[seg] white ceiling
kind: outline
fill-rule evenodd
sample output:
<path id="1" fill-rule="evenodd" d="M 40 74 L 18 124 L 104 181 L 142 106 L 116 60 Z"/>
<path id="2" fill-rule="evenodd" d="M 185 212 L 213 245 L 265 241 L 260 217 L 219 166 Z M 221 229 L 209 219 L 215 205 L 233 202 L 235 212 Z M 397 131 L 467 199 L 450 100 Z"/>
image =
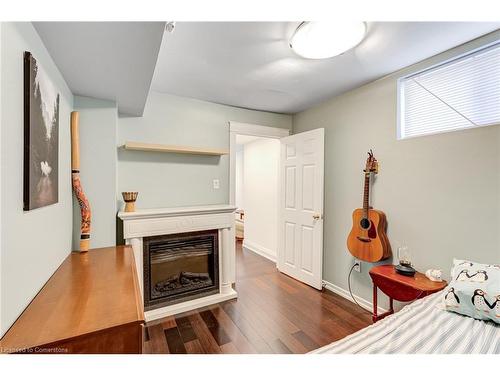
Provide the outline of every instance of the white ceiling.
<path id="1" fill-rule="evenodd" d="M 73 94 L 116 101 L 120 114 L 136 116 L 142 115 L 152 79 L 165 26 L 165 22 L 33 22 L 34 26 L 62 74 Z"/>
<path id="2" fill-rule="evenodd" d="M 334 96 L 342 93 L 497 29 L 500 23 L 462 22 L 376 22 L 367 24 L 367 36 L 356 48 L 334 58 L 323 60 L 307 60 L 296 55 L 288 46 L 288 42 L 298 22 L 178 22 L 172 35 L 165 32 L 152 85 L 152 90 L 246 108 L 283 113 L 296 113 Z"/>

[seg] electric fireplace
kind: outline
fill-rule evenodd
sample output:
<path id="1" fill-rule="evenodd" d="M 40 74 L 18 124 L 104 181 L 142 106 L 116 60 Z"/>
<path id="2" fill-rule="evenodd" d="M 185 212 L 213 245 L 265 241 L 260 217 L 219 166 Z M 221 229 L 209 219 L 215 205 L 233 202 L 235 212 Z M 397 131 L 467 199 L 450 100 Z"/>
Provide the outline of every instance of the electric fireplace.
<path id="1" fill-rule="evenodd" d="M 119 212 L 118 216 L 123 222 L 123 237 L 128 245 L 133 249 L 140 290 L 144 303 L 144 318 L 148 322 L 237 298 L 237 293 L 232 286 L 235 280 L 234 205 L 209 205 L 205 206 L 179 207 L 147 209 L 138 209 L 133 212 Z"/>
<path id="2" fill-rule="evenodd" d="M 143 259 L 144 271 L 143 275 L 144 295 L 144 307 L 146 311 L 210 295 L 219 293 L 218 230 L 210 230 L 185 233 L 144 237 L 143 242 Z"/>

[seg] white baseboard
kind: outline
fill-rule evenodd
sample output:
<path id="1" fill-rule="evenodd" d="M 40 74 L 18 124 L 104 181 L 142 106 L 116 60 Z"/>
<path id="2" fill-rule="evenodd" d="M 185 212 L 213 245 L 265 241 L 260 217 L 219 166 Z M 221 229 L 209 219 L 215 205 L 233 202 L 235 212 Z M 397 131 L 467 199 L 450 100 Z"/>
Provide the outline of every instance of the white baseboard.
<path id="1" fill-rule="evenodd" d="M 271 250 L 264 247 L 251 242 L 244 238 L 242 246 L 246 249 L 255 253 L 275 263 L 276 263 L 276 256 Z"/>
<path id="2" fill-rule="evenodd" d="M 348 290 L 346 290 L 340 287 L 325 280 L 323 280 L 323 284 L 325 288 L 342 297 L 352 302 L 354 302 Z M 373 303 L 356 295 L 353 296 L 359 304 L 361 306 L 369 311 L 373 311 Z M 387 310 L 377 306 L 377 314 L 381 314 L 386 312 Z"/>

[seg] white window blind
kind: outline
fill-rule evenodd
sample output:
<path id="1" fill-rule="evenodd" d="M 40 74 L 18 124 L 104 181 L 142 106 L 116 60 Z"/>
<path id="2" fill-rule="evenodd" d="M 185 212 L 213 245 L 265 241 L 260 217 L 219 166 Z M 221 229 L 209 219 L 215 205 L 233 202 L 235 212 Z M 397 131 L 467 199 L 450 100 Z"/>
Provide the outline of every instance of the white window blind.
<path id="1" fill-rule="evenodd" d="M 400 78 L 399 85 L 398 138 L 405 138 L 474 127 L 500 124 L 500 42 L 447 62 L 441 65 L 404 77 Z"/>

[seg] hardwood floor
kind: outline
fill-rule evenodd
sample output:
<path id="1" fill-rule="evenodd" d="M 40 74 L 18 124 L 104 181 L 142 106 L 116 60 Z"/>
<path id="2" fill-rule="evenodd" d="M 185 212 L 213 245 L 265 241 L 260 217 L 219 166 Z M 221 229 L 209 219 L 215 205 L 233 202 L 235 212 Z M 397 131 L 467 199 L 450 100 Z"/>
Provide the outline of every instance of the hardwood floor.
<path id="1" fill-rule="evenodd" d="M 305 353 L 342 338 L 371 324 L 371 315 L 353 303 L 328 291 L 321 292 L 278 272 L 274 263 L 241 247 L 239 240 L 236 247 L 236 262 L 238 299 L 225 302 L 152 322 L 147 324 L 144 346 L 145 353 L 284 353 Z"/>

